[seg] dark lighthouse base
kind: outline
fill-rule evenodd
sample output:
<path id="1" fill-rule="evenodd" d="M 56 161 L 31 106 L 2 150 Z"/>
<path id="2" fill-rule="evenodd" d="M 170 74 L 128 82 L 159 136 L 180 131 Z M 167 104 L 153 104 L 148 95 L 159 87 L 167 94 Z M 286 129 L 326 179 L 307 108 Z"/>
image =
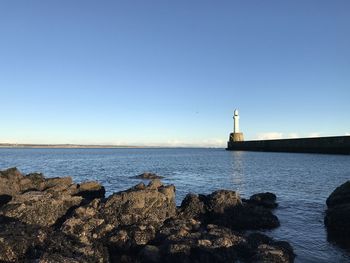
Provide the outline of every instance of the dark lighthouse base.
<path id="1" fill-rule="evenodd" d="M 284 152 L 307 153 L 312 153 L 335 154 L 350 154 L 350 136 L 337 136 L 335 137 L 327 137 L 307 138 L 289 139 L 267 140 L 245 141 L 234 141 L 230 139 L 227 146 L 226 150 L 237 151 L 253 151 L 276 152 Z"/>

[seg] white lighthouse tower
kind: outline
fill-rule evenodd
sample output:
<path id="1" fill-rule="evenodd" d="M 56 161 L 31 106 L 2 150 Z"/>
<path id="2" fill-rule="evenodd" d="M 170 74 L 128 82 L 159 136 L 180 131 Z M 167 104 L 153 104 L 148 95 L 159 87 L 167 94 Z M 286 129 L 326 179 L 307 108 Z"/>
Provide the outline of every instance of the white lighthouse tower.
<path id="1" fill-rule="evenodd" d="M 239 118 L 238 111 L 236 108 L 234 111 L 234 117 L 233 115 L 234 123 L 234 133 L 239 133 Z"/>
<path id="2" fill-rule="evenodd" d="M 239 114 L 237 109 L 235 109 L 234 112 L 234 117 L 233 115 L 234 122 L 233 133 L 230 133 L 229 143 L 235 142 L 239 142 L 244 141 L 243 133 L 239 131 Z"/>

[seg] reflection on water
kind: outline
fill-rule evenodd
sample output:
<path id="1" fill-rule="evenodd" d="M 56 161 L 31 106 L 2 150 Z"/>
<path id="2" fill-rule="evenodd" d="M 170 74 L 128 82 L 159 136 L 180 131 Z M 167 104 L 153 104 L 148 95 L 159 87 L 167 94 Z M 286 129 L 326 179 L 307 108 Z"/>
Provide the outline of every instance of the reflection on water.
<path id="1" fill-rule="evenodd" d="M 243 162 L 244 152 L 242 151 L 236 151 L 234 152 L 230 152 L 232 156 L 231 167 L 232 167 L 231 171 L 231 177 L 233 185 L 236 186 L 235 189 L 236 190 L 240 192 L 243 189 L 241 189 L 244 184 L 243 179 L 244 181 L 245 176 L 244 175 L 244 169 Z"/>
<path id="2" fill-rule="evenodd" d="M 242 197 L 246 198 L 255 193 L 268 191 L 277 194 L 279 206 L 275 211 L 281 222 L 281 227 L 267 233 L 273 237 L 286 240 L 292 244 L 297 255 L 296 262 L 350 262 L 350 253 L 331 242 L 327 242 L 327 235 L 323 222 L 326 198 L 337 186 L 350 179 L 350 156 L 280 153 L 242 152 L 230 152 L 220 149 L 0 149 L 0 169 L 16 166 L 25 173 L 37 171 L 42 172 L 47 176 L 72 176 L 76 182 L 88 180 L 98 180 L 105 186 L 108 194 L 128 188 L 134 185 L 139 181 L 128 178 L 149 170 L 165 177 L 164 182 L 176 185 L 177 203 L 179 204 L 186 194 L 190 192 L 207 194 L 219 189 L 227 189 L 238 190 Z"/>

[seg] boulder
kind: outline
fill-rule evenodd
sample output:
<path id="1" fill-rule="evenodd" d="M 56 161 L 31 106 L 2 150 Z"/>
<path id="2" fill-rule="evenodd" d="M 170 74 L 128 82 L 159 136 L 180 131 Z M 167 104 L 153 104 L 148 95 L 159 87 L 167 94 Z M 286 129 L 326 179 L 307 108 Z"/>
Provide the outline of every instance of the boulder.
<path id="1" fill-rule="evenodd" d="M 130 177 L 136 179 L 145 179 L 149 180 L 158 179 L 162 179 L 165 177 L 161 176 L 160 176 L 154 173 L 148 172 L 144 172 L 144 173 L 134 176 Z"/>
<path id="2" fill-rule="evenodd" d="M 335 189 L 326 200 L 326 205 L 327 203 L 328 208 L 330 208 L 343 204 L 350 204 L 350 181 L 347 181 Z"/>
<path id="3" fill-rule="evenodd" d="M 76 207 L 89 202 L 95 198 L 103 198 L 105 193 L 105 188 L 96 182 L 87 182 L 80 184 L 73 184 L 71 177 L 55 178 L 46 178 L 40 173 L 33 173 L 23 176 L 17 168 L 11 168 L 4 171 L 0 171 L 0 215 L 15 218 L 27 224 L 34 224 L 42 226 L 51 226 L 61 224 L 65 219 Z"/>
<path id="4" fill-rule="evenodd" d="M 260 193 L 252 195 L 249 200 L 246 201 L 249 202 L 249 203 L 265 207 L 266 208 L 270 208 L 272 209 L 277 207 L 278 205 L 276 202 L 276 195 L 272 193 L 268 192 L 264 192 L 266 193 Z"/>
<path id="5" fill-rule="evenodd" d="M 17 168 L 12 168 L 2 171 L 0 171 L 0 195 L 6 195 L 13 196 L 21 192 L 21 185 L 20 181 L 24 178 L 20 172 Z"/>
<path id="6" fill-rule="evenodd" d="M 343 184 L 335 189 L 327 199 L 326 203 L 328 208 L 326 214 L 324 221 L 328 231 L 329 235 L 336 240 L 341 238 L 342 242 L 346 240 L 349 241 L 350 231 L 350 181 L 348 181 Z"/>
<path id="7" fill-rule="evenodd" d="M 158 222 L 162 222 L 166 219 L 175 215 L 176 210 L 175 199 L 175 188 L 173 185 L 165 186 L 158 182 L 151 181 L 145 189 L 141 190 L 136 190 L 132 189 L 111 195 L 106 201 L 100 211 L 108 222 L 114 225 L 128 225 L 141 222 L 145 223 Z"/>
<path id="8" fill-rule="evenodd" d="M 173 185 L 163 186 L 160 182 L 154 181 L 147 186 L 139 185 L 128 190 L 113 194 L 110 197 L 103 201 L 96 199 L 88 205 L 82 206 L 75 210 L 72 216 L 63 223 L 62 227 L 62 231 L 67 234 L 75 236 L 80 239 L 82 243 L 90 243 L 105 236 L 115 228 L 137 224 L 157 224 L 161 225 L 163 221 L 170 217 L 175 216 L 176 212 L 175 197 L 175 189 Z"/>
<path id="9" fill-rule="evenodd" d="M 237 230 L 273 229 L 280 225 L 277 217 L 271 212 L 270 208 L 275 207 L 275 205 L 266 205 L 266 203 L 273 203 L 276 198 L 274 194 L 269 193 L 259 194 L 252 197 L 253 202 L 249 200 L 241 200 L 237 192 L 225 190 L 219 190 L 207 195 L 198 195 L 190 194 L 186 196 L 178 210 L 178 216 L 181 218 L 195 218 L 207 223 L 211 223 L 227 227 Z"/>
<path id="10" fill-rule="evenodd" d="M 220 191 L 216 191 L 211 194 L 207 196 L 207 202 L 206 200 L 207 209 L 208 211 L 213 213 L 220 214 L 224 213 L 226 210 L 242 204 L 240 197 L 238 193 L 234 191 L 224 190 L 218 190 Z"/>
<path id="11" fill-rule="evenodd" d="M 178 209 L 178 216 L 182 218 L 193 218 L 198 219 L 203 217 L 203 216 L 207 211 L 205 204 L 206 197 L 202 195 L 191 194 L 187 194 L 183 200 L 180 207 Z"/>
<path id="12" fill-rule="evenodd" d="M 44 226 L 51 226 L 58 222 L 58 220 L 65 216 L 69 211 L 79 206 L 82 201 L 82 197 L 76 196 L 66 195 L 68 194 L 57 195 L 47 192 L 34 191 L 30 191 L 23 194 L 14 196 L 11 201 L 1 207 L 0 211 L 0 215 L 15 218 L 25 223 L 30 224 Z"/>
<path id="13" fill-rule="evenodd" d="M 295 256 L 293 249 L 288 242 L 282 241 L 276 241 L 269 237 L 263 234 L 259 233 L 252 233 L 247 238 L 247 243 L 242 246 L 246 246 L 246 249 L 242 249 L 241 251 L 249 252 L 241 256 L 249 262 L 264 262 L 268 263 L 273 262 L 278 262 L 283 263 L 294 262 Z"/>

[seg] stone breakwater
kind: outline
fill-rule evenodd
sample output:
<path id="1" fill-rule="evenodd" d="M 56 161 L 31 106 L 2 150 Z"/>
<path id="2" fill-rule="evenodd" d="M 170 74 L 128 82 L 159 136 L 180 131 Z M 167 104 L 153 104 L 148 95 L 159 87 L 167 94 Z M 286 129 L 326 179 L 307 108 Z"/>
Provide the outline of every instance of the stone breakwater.
<path id="1" fill-rule="evenodd" d="M 175 187 L 171 185 L 163 185 L 159 179 L 152 180 L 148 185 L 140 183 L 125 191 L 115 193 L 106 198 L 104 187 L 97 182 L 73 183 L 71 177 L 59 178 L 46 178 L 40 173 L 23 175 L 16 168 L 0 171 L 0 262 L 123 262 L 128 263 L 141 262 L 293 262 L 295 256 L 292 248 L 286 241 L 277 241 L 254 230 L 272 229 L 279 226 L 279 220 L 271 211 L 277 206 L 275 194 L 269 193 L 260 193 L 252 196 L 248 199 L 242 199 L 237 192 L 225 190 L 216 191 L 208 195 L 188 194 L 178 208 L 175 203 Z"/>

